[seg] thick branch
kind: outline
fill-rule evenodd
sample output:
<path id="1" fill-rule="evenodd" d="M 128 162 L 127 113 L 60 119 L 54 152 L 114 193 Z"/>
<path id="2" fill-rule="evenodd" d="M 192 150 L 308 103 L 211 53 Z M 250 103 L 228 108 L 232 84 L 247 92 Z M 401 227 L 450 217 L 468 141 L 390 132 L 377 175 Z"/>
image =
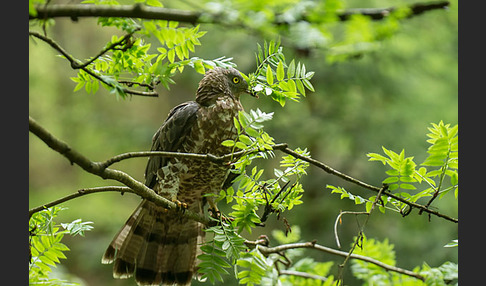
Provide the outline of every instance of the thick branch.
<path id="1" fill-rule="evenodd" d="M 314 249 L 331 254 L 340 256 L 345 257 L 349 257 L 353 259 L 357 259 L 374 264 L 389 271 L 391 271 L 399 273 L 416 278 L 425 282 L 425 278 L 421 275 L 412 271 L 389 265 L 375 259 L 368 257 L 360 255 L 354 254 L 349 255 L 347 252 L 341 251 L 320 245 L 313 242 L 306 242 L 304 243 L 298 243 L 286 244 L 274 247 L 268 247 L 260 245 L 255 245 L 262 254 L 267 255 L 274 253 L 278 254 L 285 251 L 290 249 L 305 248 L 309 248 Z M 254 245 L 254 243 L 247 243 L 250 247 Z"/>
<path id="2" fill-rule="evenodd" d="M 36 5 L 37 15 L 29 15 L 29 20 L 36 19 L 42 19 L 62 17 L 68 17 L 76 20 L 82 17 L 114 17 L 135 18 L 161 20 L 176 21 L 194 24 L 201 21 L 200 20 L 201 13 L 196 12 L 157 7 L 152 7 L 139 4 L 133 5 L 105 5 L 83 4 L 63 4 L 59 5 Z"/>
<path id="3" fill-rule="evenodd" d="M 34 119 L 29 116 L 29 131 L 33 133 L 52 149 L 58 152 L 69 160 L 72 164 L 76 164 L 86 171 L 105 179 L 111 179 L 119 182 L 132 189 L 134 193 L 167 209 L 176 209 L 178 205 L 158 195 L 154 191 L 125 173 L 121 171 L 102 167 L 101 164 L 92 161 L 75 150 L 71 148 L 68 144 L 58 139 L 37 123 Z M 205 224 L 209 222 L 207 218 L 200 214 L 187 210 L 180 215 L 183 215 L 190 218 Z"/>
<path id="4" fill-rule="evenodd" d="M 29 20 L 36 19 L 42 19 L 62 17 L 68 17 L 74 20 L 83 17 L 122 17 L 161 20 L 175 21 L 193 24 L 200 23 L 221 23 L 221 18 L 216 15 L 212 17 L 201 17 L 204 13 L 193 11 L 181 10 L 147 6 L 139 4 L 133 5 L 118 5 L 120 6 L 106 5 L 78 4 L 63 4 L 59 5 L 36 5 L 37 15 L 29 15 Z M 363 15 L 371 17 L 374 20 L 381 20 L 387 17 L 389 14 L 397 9 L 396 7 L 391 7 L 387 8 L 368 8 L 352 9 L 341 12 L 337 15 L 340 21 L 348 21 L 352 15 Z M 441 1 L 437 2 L 417 3 L 409 5 L 410 13 L 408 17 L 416 16 L 428 11 L 448 8 L 451 2 L 448 1 Z M 309 21 L 304 15 L 301 20 Z M 283 24 L 277 22 L 273 24 Z"/>

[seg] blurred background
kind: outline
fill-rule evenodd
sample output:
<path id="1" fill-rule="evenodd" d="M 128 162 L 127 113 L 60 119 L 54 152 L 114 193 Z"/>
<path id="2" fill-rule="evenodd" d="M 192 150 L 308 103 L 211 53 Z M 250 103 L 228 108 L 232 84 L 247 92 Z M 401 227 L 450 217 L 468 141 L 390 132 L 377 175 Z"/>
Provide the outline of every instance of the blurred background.
<path id="1" fill-rule="evenodd" d="M 305 53 L 292 47 L 283 47 L 287 59 L 295 58 L 304 63 L 309 71 L 316 71 L 312 81 L 315 89 L 298 103 L 288 102 L 284 108 L 269 98 L 242 97 L 242 102 L 246 110 L 259 108 L 265 112 L 274 112 L 274 119 L 265 124 L 265 130 L 279 142 L 288 143 L 290 148 L 308 148 L 312 157 L 338 170 L 378 187 L 384 178 L 386 168 L 378 162 L 368 162 L 366 154 L 370 152 L 382 153 L 381 146 L 399 152 L 404 148 L 407 156 L 415 156 L 415 162 L 422 162 L 426 157 L 428 126 L 441 120 L 454 125 L 458 123 L 458 40 L 457 1 L 452 1 L 452 9 L 433 11 L 402 21 L 398 33 L 379 43 L 378 49 L 341 61 L 326 61 L 326 50 L 313 50 Z M 69 78 L 77 75 L 69 63 L 44 42 L 29 40 L 29 114 L 50 132 L 92 160 L 100 162 L 123 152 L 149 150 L 152 137 L 174 105 L 193 99 L 201 75 L 189 68 L 174 77 L 176 84 L 167 90 L 159 86 L 159 98 L 133 97 L 126 100 L 117 99 L 102 88 L 95 94 L 87 94 L 83 89 L 73 93 L 75 85 Z M 62 212 L 57 222 L 69 222 L 78 218 L 94 222 L 94 229 L 81 237 L 66 237 L 65 242 L 70 249 L 57 271 L 84 285 L 134 285 L 134 280 L 116 280 L 112 278 L 111 265 L 101 265 L 101 257 L 113 237 L 141 200 L 132 194 L 102 193 L 82 197 L 62 204 L 69 209 Z M 405 218 L 394 212 L 374 212 L 365 229 L 366 236 L 380 240 L 387 238 L 395 247 L 398 267 L 411 269 L 425 262 L 436 267 L 449 260 L 457 263 L 457 248 L 443 248 L 445 244 L 458 237 L 458 225 L 436 217 L 420 216 L 414 211 Z M 311 166 L 302 183 L 305 190 L 303 204 L 284 214 L 291 225 L 299 225 L 303 241 L 317 240 L 320 244 L 335 248 L 333 225 L 340 210 L 363 210 L 363 205 L 357 207 L 352 201 L 342 200 L 326 188 L 327 184 L 343 187 L 354 194 L 367 198 L 371 193 Z M 29 209 L 85 188 L 120 184 L 88 174 L 49 148 L 34 135 L 29 134 Z M 272 40 L 246 30 L 202 24 L 200 30 L 208 31 L 193 55 L 205 59 L 214 59 L 222 56 L 231 57 L 241 71 L 247 73 L 254 71 L 257 43 Z M 113 33 L 120 35 L 120 31 L 98 26 L 95 19 L 80 19 L 77 23 L 67 19 L 56 19 L 56 24 L 48 29 L 48 35 L 78 59 L 87 59 L 100 51 Z M 347 251 L 359 229 L 354 216 L 344 216 L 339 232 L 343 250 Z M 137 158 L 120 162 L 112 167 L 126 172 L 142 182 L 147 158 Z M 414 1 L 351 1 L 345 1 L 346 8 L 387 7 Z M 450 195 L 432 205 L 447 215 L 457 218 L 457 201 Z M 245 236 L 250 240 L 263 233 L 270 236 L 273 229 L 284 229 L 283 223 L 272 216 L 265 227 Z M 335 265 L 343 262 L 341 258 L 307 250 L 306 254 L 320 261 L 335 261 Z M 255 162 L 271 175 L 282 154 L 277 154 L 277 159 Z M 163 1 L 166 7 L 179 8 L 177 1 Z M 345 280 L 348 285 L 361 285 L 350 276 Z M 224 285 L 238 285 L 229 275 Z"/>

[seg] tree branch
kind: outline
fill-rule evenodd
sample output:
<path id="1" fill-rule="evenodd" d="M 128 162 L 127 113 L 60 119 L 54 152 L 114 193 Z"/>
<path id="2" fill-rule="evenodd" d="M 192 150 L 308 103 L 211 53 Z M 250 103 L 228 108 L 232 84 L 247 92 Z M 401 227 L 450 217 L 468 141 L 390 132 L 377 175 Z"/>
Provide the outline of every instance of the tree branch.
<path id="1" fill-rule="evenodd" d="M 174 21 L 195 24 L 199 22 L 202 14 L 198 12 L 148 6 L 138 3 L 134 5 L 105 5 L 83 4 L 67 4 L 45 5 L 36 5 L 37 16 L 29 14 L 29 20 L 36 19 L 42 19 L 64 17 L 68 17 L 74 20 L 83 17 L 113 17 L 134 18 L 160 20 Z"/>
<path id="2" fill-rule="evenodd" d="M 357 259 L 374 264 L 389 271 L 391 271 L 399 273 L 416 278 L 422 281 L 425 281 L 425 278 L 421 275 L 412 271 L 389 265 L 375 259 L 365 256 L 354 254 L 349 255 L 349 253 L 320 245 L 314 242 L 294 243 L 281 245 L 274 247 L 268 247 L 252 242 L 244 243 L 249 246 L 253 246 L 257 247 L 260 252 L 265 255 L 268 255 L 273 253 L 278 254 L 285 251 L 290 249 L 305 248 L 309 248 L 314 249 L 331 254 L 344 257 L 349 257 L 353 259 Z"/>
<path id="3" fill-rule="evenodd" d="M 159 204 L 167 208 L 176 208 L 175 204 L 159 196 L 152 190 L 123 172 L 116 170 L 109 169 L 108 167 L 115 163 L 126 159 L 138 157 L 162 156 L 169 157 L 189 157 L 194 159 L 207 160 L 217 163 L 226 164 L 230 164 L 229 160 L 236 158 L 242 155 L 261 151 L 257 149 L 243 150 L 233 153 L 221 156 L 217 156 L 210 154 L 202 154 L 156 151 L 132 152 L 121 154 L 113 157 L 103 162 L 95 162 L 91 161 L 71 148 L 65 143 L 54 137 L 46 130 L 39 125 L 29 115 L 29 130 L 36 135 L 50 147 L 64 156 L 69 159 L 71 163 L 75 163 L 88 172 L 99 176 L 105 179 L 112 179 L 120 182 L 131 188 L 133 188 L 136 194 L 151 200 L 159 201 Z M 304 156 L 288 148 L 286 143 L 281 143 L 272 145 L 273 150 L 279 150 L 318 167 L 331 174 L 375 192 L 379 193 L 381 189 L 363 182 L 333 169 L 325 164 L 310 157 Z M 445 219 L 453 222 L 458 223 L 458 219 L 450 217 L 419 204 L 413 203 L 392 194 L 387 191 L 381 194 L 391 197 L 410 206 L 410 208 L 416 208 L 428 213 Z M 208 219 L 198 214 L 189 214 L 199 221 Z"/>
<path id="4" fill-rule="evenodd" d="M 305 161 L 323 170 L 328 173 L 339 177 L 345 180 L 362 187 L 377 193 L 380 192 L 381 188 L 365 183 L 361 181 L 350 176 L 340 172 L 330 167 L 325 164 L 310 157 L 304 156 L 288 148 L 281 149 L 281 151 L 288 154 Z M 445 219 L 453 222 L 458 223 L 458 219 L 451 217 L 430 209 L 422 205 L 412 202 L 406 200 L 393 194 L 388 191 L 384 191 L 382 195 L 385 195 L 408 205 L 412 208 L 418 208 L 421 212 L 425 212 Z"/>
<path id="5" fill-rule="evenodd" d="M 192 11 L 147 6 L 139 4 L 132 5 L 120 5 L 116 6 L 110 5 L 76 4 L 36 5 L 37 15 L 29 14 L 29 20 L 68 17 L 75 21 L 82 17 L 122 17 L 146 19 L 174 21 L 193 24 L 202 23 L 208 23 L 217 24 L 222 23 L 220 15 L 211 15 L 207 13 Z M 337 14 L 339 21 L 347 21 L 354 15 L 362 15 L 371 17 L 374 20 L 382 20 L 398 8 L 396 7 L 391 7 L 387 8 L 368 8 L 350 9 Z M 409 5 L 410 13 L 408 17 L 420 15 L 428 11 L 448 8 L 451 2 L 448 1 L 433 2 L 417 3 Z M 312 22 L 304 15 L 300 20 L 308 21 Z M 278 25 L 283 24 L 282 22 L 274 22 Z M 202 17 L 203 15 L 211 17 Z"/>
<path id="6" fill-rule="evenodd" d="M 306 278 L 314 279 L 316 280 L 327 281 L 327 278 L 322 276 L 317 275 L 304 272 L 289 270 L 278 270 L 278 274 L 281 275 L 289 275 L 301 277 Z"/>
<path id="7" fill-rule="evenodd" d="M 154 191 L 125 173 L 121 171 L 102 167 L 100 163 L 94 162 L 89 159 L 70 147 L 69 145 L 55 137 L 36 122 L 33 118 L 29 116 L 29 131 L 38 137 L 52 149 L 58 152 L 69 160 L 71 164 L 75 164 L 79 166 L 84 170 L 90 173 L 98 176 L 104 179 L 111 179 L 119 182 L 132 189 L 134 193 L 167 209 L 177 209 L 177 205 L 174 203 L 158 195 Z M 200 222 L 207 225 L 210 221 L 203 215 L 187 210 L 180 214 Z"/>
<path id="8" fill-rule="evenodd" d="M 216 163 L 225 164 L 229 164 L 231 159 L 239 158 L 240 156 L 257 152 L 261 152 L 258 148 L 253 148 L 248 150 L 243 150 L 235 152 L 221 156 L 217 156 L 210 154 L 185 153 L 166 151 L 151 151 L 129 152 L 117 155 L 104 161 L 99 164 L 105 168 L 110 166 L 113 164 L 127 159 L 141 157 L 150 157 L 157 156 L 164 157 L 187 158 L 202 160 L 207 160 Z M 282 150 L 289 146 L 285 143 L 273 144 L 272 147 L 275 150 Z"/>
<path id="9" fill-rule="evenodd" d="M 341 21 L 346 21 L 350 19 L 354 15 L 360 15 L 367 16 L 374 20 L 381 20 L 385 18 L 398 9 L 397 7 L 391 7 L 389 8 L 370 8 L 350 9 L 344 12 L 339 14 L 338 16 Z M 409 18 L 420 15 L 424 13 L 429 11 L 448 8 L 450 5 L 450 1 L 435 1 L 437 2 L 418 3 L 412 4 L 407 7 L 411 10 L 407 18 Z"/>
<path id="10" fill-rule="evenodd" d="M 118 192 L 122 193 L 122 194 L 126 192 L 135 193 L 132 189 L 128 187 L 114 186 L 110 186 L 106 187 L 102 187 L 83 189 L 78 190 L 77 192 L 51 202 L 29 210 L 29 218 L 35 213 L 51 207 L 65 202 L 70 200 L 76 198 L 89 194 L 97 193 L 102 192 L 107 192 L 111 191 Z"/>

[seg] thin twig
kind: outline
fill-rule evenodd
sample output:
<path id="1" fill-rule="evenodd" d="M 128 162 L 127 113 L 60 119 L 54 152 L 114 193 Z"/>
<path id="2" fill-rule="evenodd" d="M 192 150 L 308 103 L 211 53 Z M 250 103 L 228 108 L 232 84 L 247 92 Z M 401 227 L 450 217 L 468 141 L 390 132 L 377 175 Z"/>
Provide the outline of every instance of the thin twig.
<path id="1" fill-rule="evenodd" d="M 347 214 L 362 215 L 366 215 L 370 214 L 367 212 L 363 212 L 347 211 L 340 211 L 340 212 L 335 221 L 334 227 L 334 231 L 336 243 L 338 248 L 341 248 L 341 245 L 339 239 L 337 230 L 338 224 L 339 223 L 340 223 L 342 215 Z"/>
<path id="2" fill-rule="evenodd" d="M 84 71 L 104 84 L 113 88 L 115 88 L 114 84 L 107 81 L 102 77 L 87 67 L 87 63 L 82 63 L 78 60 L 73 57 L 56 42 L 52 39 L 34 31 L 29 31 L 29 35 L 37 38 L 47 43 L 53 48 L 59 52 L 69 61 L 72 68 L 75 69 L 80 69 Z M 146 92 L 134 90 L 130 89 L 122 88 L 122 91 L 127 94 L 137 95 L 140 96 L 156 97 L 159 95 L 155 92 Z M 101 51 L 106 54 L 106 51 Z M 87 62 L 89 65 L 90 61 Z"/>
<path id="3" fill-rule="evenodd" d="M 325 277 L 305 272 L 290 270 L 279 270 L 278 273 L 280 275 L 287 275 L 296 276 L 300 277 L 307 278 L 324 281 L 327 281 L 327 278 Z"/>
<path id="4" fill-rule="evenodd" d="M 117 41 L 109 45 L 102 50 L 96 55 L 89 60 L 84 63 L 79 64 L 72 68 L 78 69 L 81 69 L 86 67 L 92 63 L 103 55 L 109 51 L 114 49 L 118 46 L 124 44 L 135 32 L 140 30 L 142 28 L 137 28 L 132 31 L 133 32 L 128 33 L 121 38 Z"/>
<path id="5" fill-rule="evenodd" d="M 348 254 L 342 264 L 339 265 L 339 281 L 338 285 L 343 285 L 343 278 L 344 268 L 346 264 L 351 257 L 355 249 L 359 244 L 362 240 L 364 237 L 364 229 L 377 203 L 381 200 L 381 196 L 383 192 L 384 192 L 388 189 L 388 185 L 384 185 L 380 190 L 377 195 L 371 206 L 370 210 L 364 214 L 368 215 L 367 216 L 364 223 L 363 224 L 360 228 L 358 235 L 356 239 L 348 253 Z"/>

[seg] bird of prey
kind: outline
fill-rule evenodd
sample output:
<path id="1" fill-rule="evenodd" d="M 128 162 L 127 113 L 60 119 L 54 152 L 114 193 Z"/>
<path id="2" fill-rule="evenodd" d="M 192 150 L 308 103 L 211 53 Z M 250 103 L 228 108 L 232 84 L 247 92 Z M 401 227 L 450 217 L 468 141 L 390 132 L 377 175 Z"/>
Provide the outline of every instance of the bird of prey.
<path id="1" fill-rule="evenodd" d="M 118 278 L 126 278 L 134 276 L 138 285 L 190 285 L 192 278 L 197 276 L 197 257 L 201 252 L 200 247 L 204 240 L 203 224 L 183 216 L 180 212 L 165 209 L 148 200 L 144 199 L 115 236 L 102 258 L 102 264 L 113 263 L 113 277 Z M 243 108 L 239 100 L 241 93 L 249 93 L 248 84 L 237 69 L 217 67 L 206 72 L 198 87 L 195 100 L 180 104 L 171 110 L 168 117 L 152 138 L 152 151 L 171 151 L 187 153 L 212 154 L 218 156 L 230 153 L 231 149 L 222 145 L 223 140 L 236 139 L 237 133 L 233 119 Z M 167 199 L 183 204 L 190 211 L 201 213 L 207 200 L 211 203 L 210 198 L 203 195 L 219 192 L 229 173 L 229 167 L 209 161 L 186 158 L 162 157 L 150 157 L 145 170 L 145 185 Z"/>

